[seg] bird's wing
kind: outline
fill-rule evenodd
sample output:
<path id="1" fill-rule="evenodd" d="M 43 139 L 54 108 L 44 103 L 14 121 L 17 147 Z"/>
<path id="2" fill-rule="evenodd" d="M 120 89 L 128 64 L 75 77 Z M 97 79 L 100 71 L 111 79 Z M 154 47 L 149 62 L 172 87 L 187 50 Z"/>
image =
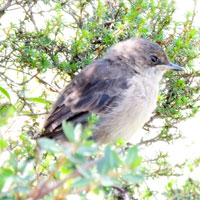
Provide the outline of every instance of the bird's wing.
<path id="1" fill-rule="evenodd" d="M 61 126 L 63 120 L 69 121 L 74 124 L 81 123 L 86 123 L 88 118 L 89 113 L 93 113 L 101 115 L 109 111 L 113 107 L 114 107 L 124 90 L 129 87 L 127 77 L 123 72 L 118 71 L 118 72 L 111 70 L 110 62 L 102 61 L 95 62 L 86 67 L 80 74 L 75 77 L 72 81 L 63 91 L 54 105 L 50 114 L 47 118 L 44 127 L 44 131 L 40 137 L 54 137 L 58 132 L 62 131 Z"/>

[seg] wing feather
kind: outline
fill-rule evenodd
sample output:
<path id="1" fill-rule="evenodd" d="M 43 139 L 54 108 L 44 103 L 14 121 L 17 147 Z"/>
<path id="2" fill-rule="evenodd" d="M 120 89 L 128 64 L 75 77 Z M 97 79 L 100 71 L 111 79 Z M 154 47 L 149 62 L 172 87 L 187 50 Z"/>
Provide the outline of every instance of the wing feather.
<path id="1" fill-rule="evenodd" d="M 107 112 L 115 106 L 116 106 L 118 98 L 120 98 L 123 91 L 129 87 L 127 78 L 128 74 L 124 77 L 124 70 L 120 73 L 116 72 L 111 69 L 111 63 L 105 60 L 101 60 L 93 63 L 86 67 L 80 74 L 75 77 L 72 81 L 63 91 L 56 102 L 53 106 L 52 110 L 46 120 L 44 126 L 44 131 L 40 137 L 53 137 L 62 131 L 61 125 L 63 120 L 70 121 L 75 124 L 80 123 L 85 124 L 90 113 L 95 113 L 101 115 Z M 111 70 L 113 73 L 112 75 Z"/>

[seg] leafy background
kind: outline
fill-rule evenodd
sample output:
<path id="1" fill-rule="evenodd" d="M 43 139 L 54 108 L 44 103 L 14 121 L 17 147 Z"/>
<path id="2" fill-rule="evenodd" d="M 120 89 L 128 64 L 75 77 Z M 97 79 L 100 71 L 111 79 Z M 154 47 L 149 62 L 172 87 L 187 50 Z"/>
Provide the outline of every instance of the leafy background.
<path id="1" fill-rule="evenodd" d="M 72 0 L 61 1 L 51 0 L 41 1 L 37 0 L 33 1 L 26 0 L 18 1 L 1 1 L 0 18 L 0 137 L 1 160 L 0 177 L 0 199 L 160 199 L 199 199 L 200 194 L 199 169 L 200 159 L 198 145 L 191 144 L 180 152 L 180 147 L 184 140 L 180 127 L 185 127 L 185 121 L 195 116 L 199 112 L 200 89 L 199 78 L 200 28 L 196 23 L 198 19 L 199 4 L 198 0 L 190 1 L 191 11 L 177 19 L 176 1 L 170 0 L 114 0 L 110 1 L 96 0 Z M 67 123 L 63 123 L 63 128 L 70 143 L 66 147 L 48 139 L 42 139 L 36 142 L 32 137 L 36 136 L 42 125 L 44 119 L 57 95 L 81 69 L 94 60 L 102 57 L 103 52 L 113 44 L 131 37 L 144 37 L 156 42 L 163 47 L 173 62 L 186 68 L 184 73 L 167 73 L 162 83 L 157 108 L 149 122 L 145 125 L 143 130 L 132 140 L 133 144 L 126 145 L 120 140 L 115 144 L 111 144 L 105 147 L 100 147 L 87 139 L 91 134 L 91 128 L 96 120 L 96 116 L 90 116 L 89 125 L 84 131 L 80 125 L 75 127 Z M 199 133 L 193 131 L 191 124 L 187 134 L 195 137 Z M 175 159 L 171 161 L 170 152 Z M 190 148 L 194 149 L 192 155 Z M 184 159 L 179 158 L 183 154 Z"/>

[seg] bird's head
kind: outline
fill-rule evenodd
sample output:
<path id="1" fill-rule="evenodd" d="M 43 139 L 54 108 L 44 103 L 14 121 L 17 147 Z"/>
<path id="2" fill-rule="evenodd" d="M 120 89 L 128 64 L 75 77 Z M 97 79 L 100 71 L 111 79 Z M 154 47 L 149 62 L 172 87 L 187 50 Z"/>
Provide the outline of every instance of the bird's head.
<path id="1" fill-rule="evenodd" d="M 141 74 L 149 72 L 150 73 L 152 72 L 158 75 L 163 75 L 166 71 L 171 70 L 183 71 L 183 68 L 175 64 L 171 63 L 163 49 L 157 44 L 145 39 L 137 38 L 133 38 L 128 40 L 121 42 L 114 46 L 110 48 L 110 49 L 105 56 L 105 57 L 110 59 L 116 62 L 116 61 L 120 62 L 125 63 L 127 67 L 131 68 L 135 71 Z"/>

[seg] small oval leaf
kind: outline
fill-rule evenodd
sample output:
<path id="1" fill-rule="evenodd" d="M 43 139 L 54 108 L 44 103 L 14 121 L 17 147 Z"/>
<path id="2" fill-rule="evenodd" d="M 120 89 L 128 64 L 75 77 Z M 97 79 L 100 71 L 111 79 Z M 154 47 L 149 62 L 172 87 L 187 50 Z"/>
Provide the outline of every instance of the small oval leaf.
<path id="1" fill-rule="evenodd" d="M 42 149 L 50 153 L 58 153 L 62 151 L 62 149 L 54 140 L 47 138 L 40 138 L 38 141 L 39 144 L 41 148 Z"/>
<path id="2" fill-rule="evenodd" d="M 47 104 L 48 105 L 51 103 L 42 98 L 37 97 L 33 97 L 31 98 L 26 98 L 26 100 L 35 102 L 40 103 Z"/>
<path id="3" fill-rule="evenodd" d="M 10 101 L 11 99 L 9 94 L 4 88 L 0 87 L 0 92 L 4 94 Z"/>
<path id="4" fill-rule="evenodd" d="M 69 122 L 63 121 L 62 124 L 62 128 L 64 133 L 66 137 L 69 141 L 70 142 L 74 142 L 75 140 L 74 133 L 74 129 L 73 124 Z"/>

